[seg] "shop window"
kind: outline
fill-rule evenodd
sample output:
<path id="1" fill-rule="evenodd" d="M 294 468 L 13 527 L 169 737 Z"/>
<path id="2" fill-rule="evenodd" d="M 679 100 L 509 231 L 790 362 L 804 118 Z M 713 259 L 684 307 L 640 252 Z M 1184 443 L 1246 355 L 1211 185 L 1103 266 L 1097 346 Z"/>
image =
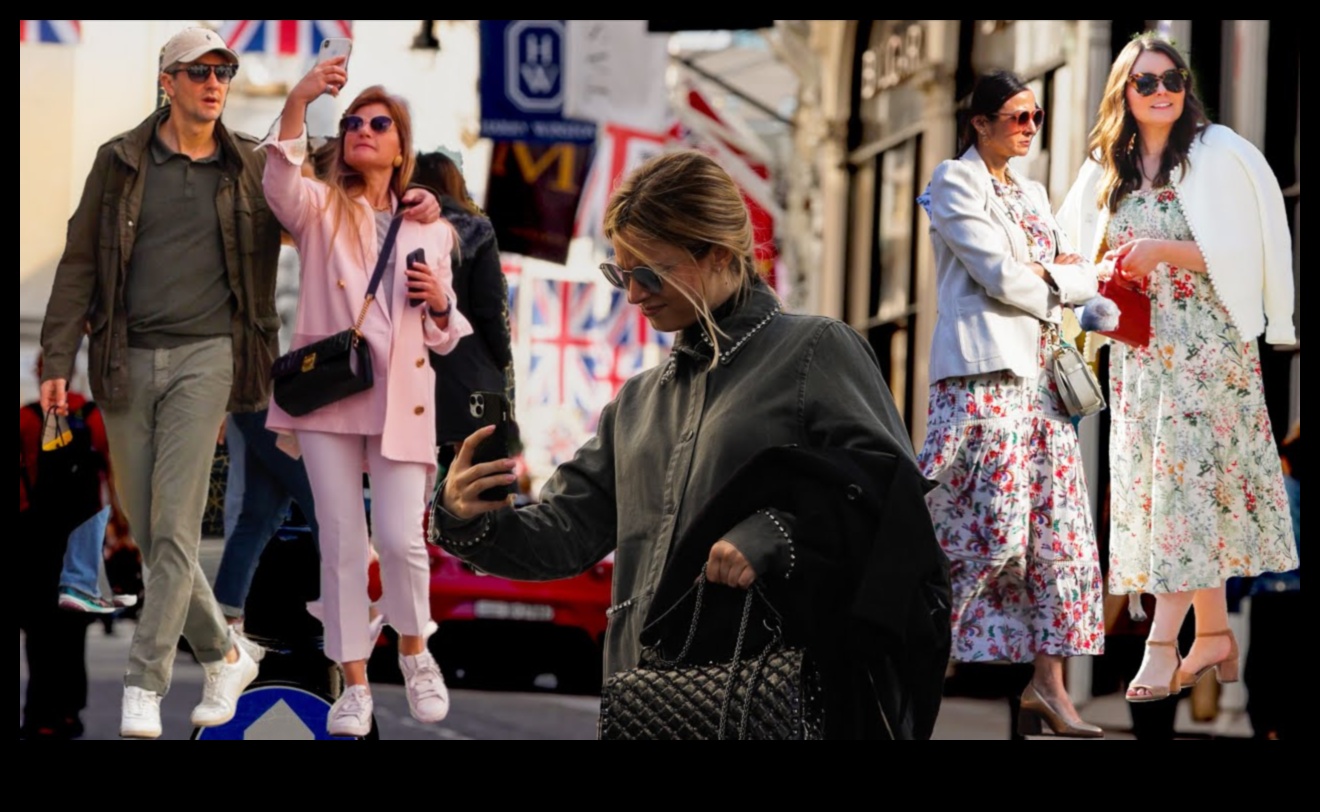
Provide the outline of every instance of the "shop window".
<path id="1" fill-rule="evenodd" d="M 917 136 L 875 156 L 874 170 L 876 178 L 870 254 L 866 335 L 877 355 L 896 402 L 905 417 L 912 413 L 914 398 L 911 385 L 916 354 L 912 345 L 917 314 L 915 280 L 917 225 L 915 197 L 919 194 L 917 172 L 920 165 L 921 139 Z"/>

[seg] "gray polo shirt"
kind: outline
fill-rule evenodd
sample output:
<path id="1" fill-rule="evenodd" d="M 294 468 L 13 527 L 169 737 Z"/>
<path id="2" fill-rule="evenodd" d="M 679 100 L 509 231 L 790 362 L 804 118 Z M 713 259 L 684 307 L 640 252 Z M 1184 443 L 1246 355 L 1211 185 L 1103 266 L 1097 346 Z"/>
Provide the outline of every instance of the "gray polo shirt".
<path id="1" fill-rule="evenodd" d="M 224 259 L 221 228 L 215 203 L 224 173 L 219 142 L 214 154 L 198 161 L 168 148 L 157 133 L 151 141 L 144 193 L 128 275 L 126 295 L 130 346 L 140 348 L 171 348 L 217 336 L 230 335 L 235 304 Z"/>

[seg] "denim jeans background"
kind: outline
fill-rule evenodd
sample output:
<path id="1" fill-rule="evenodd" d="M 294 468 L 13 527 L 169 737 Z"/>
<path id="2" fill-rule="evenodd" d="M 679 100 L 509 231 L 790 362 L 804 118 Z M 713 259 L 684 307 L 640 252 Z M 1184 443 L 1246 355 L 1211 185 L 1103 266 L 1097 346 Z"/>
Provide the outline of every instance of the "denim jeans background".
<path id="1" fill-rule="evenodd" d="M 225 490 L 223 526 L 225 540 L 232 536 L 241 510 L 244 490 L 244 476 L 245 444 L 241 433 L 235 424 L 234 415 L 230 414 L 227 418 L 225 437 L 225 447 L 229 460 Z"/>
<path id="2" fill-rule="evenodd" d="M 265 427 L 267 412 L 231 413 L 226 443 L 230 446 L 231 460 L 229 487 L 234 486 L 236 459 L 241 459 L 240 494 L 231 529 L 228 533 L 214 588 L 217 601 L 228 618 L 241 618 L 252 581 L 265 547 L 288 516 L 291 504 L 296 502 L 316 540 L 317 536 L 314 501 L 303 462 L 290 456 L 276 446 L 277 435 Z M 230 523 L 230 509 L 227 493 L 226 508 L 226 526 Z M 234 456 L 234 445 L 240 446 L 239 457 Z"/>
<path id="3" fill-rule="evenodd" d="M 106 531 L 110 515 L 110 506 L 106 507 L 70 532 L 60 579 L 60 586 L 74 589 L 86 595 L 100 598 L 99 575 Z"/>

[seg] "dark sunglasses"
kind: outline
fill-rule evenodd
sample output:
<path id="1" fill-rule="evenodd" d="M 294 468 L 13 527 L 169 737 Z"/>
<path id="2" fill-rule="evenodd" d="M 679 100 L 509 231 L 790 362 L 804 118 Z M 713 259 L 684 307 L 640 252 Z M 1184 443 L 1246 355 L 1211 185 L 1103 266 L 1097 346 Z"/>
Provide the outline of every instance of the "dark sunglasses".
<path id="1" fill-rule="evenodd" d="M 1030 120 L 1038 128 L 1042 126 L 1044 118 L 1044 112 L 1042 108 L 1037 107 L 1032 111 L 1022 110 L 1015 113 L 996 113 L 995 117 L 1012 117 L 1019 128 L 1025 128 Z"/>
<path id="2" fill-rule="evenodd" d="M 1184 91 L 1189 78 L 1188 70 L 1182 69 L 1169 69 L 1162 74 L 1148 73 L 1133 74 L 1129 76 L 1129 81 L 1141 96 L 1148 97 L 1155 93 L 1161 83 L 1169 93 L 1180 93 Z"/>
<path id="3" fill-rule="evenodd" d="M 631 279 L 635 278 L 638 283 L 649 292 L 656 294 L 662 292 L 663 284 L 661 276 L 657 271 L 645 266 L 637 266 L 630 270 L 625 270 L 613 262 L 603 262 L 599 267 L 606 279 L 613 287 L 626 291 Z"/>
<path id="4" fill-rule="evenodd" d="M 238 71 L 238 66 L 234 64 L 225 64 L 213 65 L 197 63 L 183 68 L 176 69 L 173 73 L 185 72 L 194 83 L 201 84 L 207 82 L 212 72 L 220 84 L 229 84 Z"/>
<path id="5" fill-rule="evenodd" d="M 361 129 L 367 122 L 363 117 L 356 115 L 346 115 L 341 120 L 341 129 L 345 132 L 355 132 Z M 370 118 L 369 124 L 372 130 L 379 134 L 384 133 L 389 130 L 393 123 L 392 119 L 384 114 Z"/>

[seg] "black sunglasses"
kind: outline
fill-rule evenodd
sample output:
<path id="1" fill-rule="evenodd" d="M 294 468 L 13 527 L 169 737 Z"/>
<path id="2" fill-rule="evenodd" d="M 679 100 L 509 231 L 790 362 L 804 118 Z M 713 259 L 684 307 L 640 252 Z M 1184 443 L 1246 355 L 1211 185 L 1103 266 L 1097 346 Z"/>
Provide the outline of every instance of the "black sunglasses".
<path id="1" fill-rule="evenodd" d="M 207 82 L 212 72 L 220 84 L 229 84 L 238 71 L 238 65 L 232 64 L 225 64 L 213 65 L 199 63 L 176 69 L 173 73 L 185 72 L 194 83 L 201 84 Z"/>
<path id="2" fill-rule="evenodd" d="M 1013 117 L 1018 127 L 1025 128 L 1030 120 L 1038 128 L 1042 126 L 1044 118 L 1044 112 L 1042 108 L 1037 107 L 1033 111 L 1021 110 L 1021 111 L 1005 113 L 996 113 L 995 117 Z"/>
<path id="3" fill-rule="evenodd" d="M 1169 69 L 1162 74 L 1148 73 L 1133 74 L 1129 76 L 1129 81 L 1141 96 L 1148 97 L 1155 93 L 1161 83 L 1169 93 L 1180 93 L 1184 91 L 1189 78 L 1188 70 L 1182 69 Z"/>
<path id="4" fill-rule="evenodd" d="M 367 123 L 362 116 L 355 115 L 346 115 L 341 120 L 341 129 L 345 132 L 355 132 L 359 130 Z M 388 132 L 394 121 L 387 115 L 378 115 L 370 119 L 369 123 L 372 130 L 378 134 Z"/>
<path id="5" fill-rule="evenodd" d="M 637 266 L 630 270 L 625 270 L 615 263 L 611 262 L 603 262 L 599 267 L 606 279 L 613 287 L 626 291 L 631 279 L 635 278 L 638 283 L 648 291 L 654 294 L 660 293 L 663 288 L 663 282 L 659 272 L 645 266 Z"/>

